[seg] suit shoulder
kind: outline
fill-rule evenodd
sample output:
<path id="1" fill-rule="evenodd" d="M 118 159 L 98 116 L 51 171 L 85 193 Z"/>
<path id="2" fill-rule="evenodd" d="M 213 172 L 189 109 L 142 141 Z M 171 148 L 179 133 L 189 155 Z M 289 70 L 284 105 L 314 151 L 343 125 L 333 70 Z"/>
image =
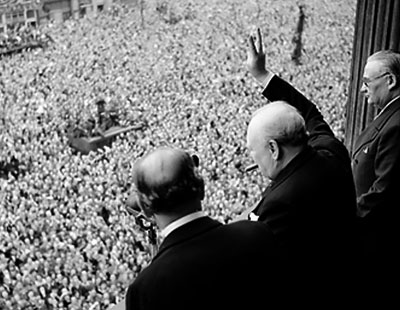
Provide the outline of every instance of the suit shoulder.
<path id="1" fill-rule="evenodd" d="M 261 234 L 265 236 L 272 236 L 273 234 L 269 227 L 264 223 L 255 221 L 245 220 L 240 220 L 235 222 L 224 225 L 228 228 L 232 229 L 244 234 L 244 235 L 248 234 L 249 235 Z"/>

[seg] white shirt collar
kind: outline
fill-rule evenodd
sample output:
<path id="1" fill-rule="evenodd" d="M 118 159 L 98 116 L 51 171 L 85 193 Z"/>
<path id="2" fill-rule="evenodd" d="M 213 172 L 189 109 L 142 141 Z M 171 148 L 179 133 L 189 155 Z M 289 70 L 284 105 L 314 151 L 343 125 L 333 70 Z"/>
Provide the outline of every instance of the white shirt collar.
<path id="1" fill-rule="evenodd" d="M 183 225 L 192 221 L 198 218 L 206 216 L 203 211 L 196 211 L 198 212 L 191 213 L 180 218 L 174 221 L 169 224 L 163 229 L 162 229 L 160 233 L 162 238 L 164 238 L 171 233 L 171 232 L 179 227 L 183 226 Z"/>
<path id="2" fill-rule="evenodd" d="M 389 102 L 385 105 L 385 106 L 378 114 L 375 118 L 375 119 L 379 117 L 383 112 L 385 110 L 389 107 L 389 105 L 393 103 L 395 101 L 400 98 L 400 94 L 399 96 L 397 96 L 394 98 Z"/>

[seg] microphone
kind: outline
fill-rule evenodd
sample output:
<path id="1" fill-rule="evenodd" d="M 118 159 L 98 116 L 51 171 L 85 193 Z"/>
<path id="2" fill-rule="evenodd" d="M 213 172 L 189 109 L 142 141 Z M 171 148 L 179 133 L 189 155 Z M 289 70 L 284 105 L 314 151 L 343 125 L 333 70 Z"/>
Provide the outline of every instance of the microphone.
<path id="1" fill-rule="evenodd" d="M 245 169 L 245 172 L 249 172 L 254 170 L 258 168 L 258 165 L 257 164 L 253 164 L 249 166 L 248 165 Z"/>

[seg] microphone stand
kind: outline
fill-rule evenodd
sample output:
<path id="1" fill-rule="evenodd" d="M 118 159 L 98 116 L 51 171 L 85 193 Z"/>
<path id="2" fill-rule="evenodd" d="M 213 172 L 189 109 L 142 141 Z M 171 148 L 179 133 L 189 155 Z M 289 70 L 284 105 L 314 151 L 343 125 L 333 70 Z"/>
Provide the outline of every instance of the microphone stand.
<path id="1" fill-rule="evenodd" d="M 151 258 L 153 258 L 155 254 L 156 254 L 158 249 L 157 234 L 155 225 L 148 220 L 142 213 L 138 213 L 135 217 L 135 220 L 138 226 L 145 231 L 148 237 L 150 244 L 150 250 Z"/>

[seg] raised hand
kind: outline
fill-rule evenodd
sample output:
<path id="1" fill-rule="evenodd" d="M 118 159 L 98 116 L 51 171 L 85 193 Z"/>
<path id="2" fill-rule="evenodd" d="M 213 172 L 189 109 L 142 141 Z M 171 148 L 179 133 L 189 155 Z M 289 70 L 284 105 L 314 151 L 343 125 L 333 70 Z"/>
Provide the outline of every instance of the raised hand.
<path id="1" fill-rule="evenodd" d="M 258 27 L 257 34 L 258 48 L 256 47 L 255 38 L 252 34 L 249 38 L 249 44 L 247 54 L 247 67 L 249 71 L 258 81 L 262 83 L 267 76 L 268 72 L 265 68 L 265 56 L 262 39 L 261 31 Z"/>

